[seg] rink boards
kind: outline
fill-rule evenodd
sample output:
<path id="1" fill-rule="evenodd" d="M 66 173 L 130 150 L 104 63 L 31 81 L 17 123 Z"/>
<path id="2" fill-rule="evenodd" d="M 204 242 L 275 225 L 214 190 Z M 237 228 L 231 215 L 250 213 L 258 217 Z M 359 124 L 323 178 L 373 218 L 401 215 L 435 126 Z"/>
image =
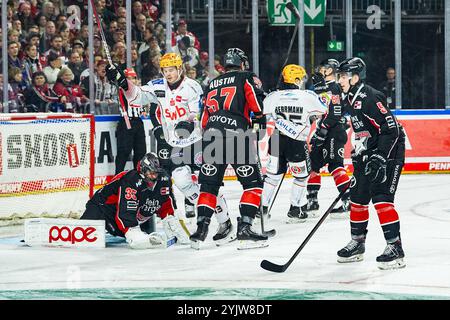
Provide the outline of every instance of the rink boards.
<path id="1" fill-rule="evenodd" d="M 406 159 L 403 173 L 450 173 L 450 110 L 395 110 L 395 114 L 405 130 L 407 136 L 406 141 Z M 95 185 L 101 185 L 108 181 L 114 174 L 115 166 L 114 162 L 117 150 L 115 131 L 119 116 L 113 115 L 109 116 L 96 116 L 95 155 L 96 162 L 95 169 Z M 349 138 L 345 150 L 345 167 L 350 174 L 353 170 L 350 157 L 352 136 L 353 131 L 349 129 L 347 133 Z M 150 133 L 152 126 L 150 120 L 144 118 L 144 124 L 147 142 L 147 151 L 154 151 L 155 145 Z M 267 144 L 264 140 L 260 143 L 261 159 L 263 171 L 267 160 Z M 229 168 L 226 173 L 226 179 L 235 179 L 233 168 Z M 127 164 L 125 169 L 132 169 L 131 159 Z M 327 174 L 326 167 L 322 173 Z"/>

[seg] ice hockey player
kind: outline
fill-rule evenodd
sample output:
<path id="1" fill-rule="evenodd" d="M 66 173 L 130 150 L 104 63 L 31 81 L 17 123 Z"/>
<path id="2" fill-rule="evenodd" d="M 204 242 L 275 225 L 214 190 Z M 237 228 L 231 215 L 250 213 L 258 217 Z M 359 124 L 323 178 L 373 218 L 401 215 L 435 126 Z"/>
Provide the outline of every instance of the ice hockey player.
<path id="1" fill-rule="evenodd" d="M 310 141 L 311 149 L 311 163 L 312 171 L 308 180 L 307 191 L 308 204 L 301 209 L 310 215 L 314 215 L 319 208 L 318 197 L 318 192 L 321 186 L 321 180 L 320 169 L 327 164 L 336 186 L 340 193 L 345 187 L 348 190 L 341 199 L 342 205 L 331 212 L 330 217 L 345 217 L 350 209 L 349 193 L 348 184 L 350 180 L 344 167 L 344 147 L 347 141 L 347 119 L 343 116 L 343 112 L 341 102 L 341 87 L 337 84 L 335 76 L 335 71 L 339 63 L 336 59 L 328 59 L 321 62 L 318 67 L 315 74 L 311 77 L 315 92 L 325 101 L 328 106 L 328 112 L 317 123 L 315 132 Z"/>
<path id="2" fill-rule="evenodd" d="M 85 211 L 80 219 L 105 220 L 106 230 L 113 236 L 125 237 L 130 247 L 134 249 L 145 249 L 166 247 L 166 241 L 175 235 L 179 244 L 190 244 L 188 233 L 184 230 L 179 221 L 174 215 L 173 200 L 170 193 L 171 181 L 162 168 L 156 155 L 148 152 L 138 163 L 137 169 L 122 172 L 114 177 L 110 182 L 97 191 L 91 199 L 87 202 Z M 155 232 L 147 233 L 149 220 L 155 213 L 162 219 L 164 233 Z"/>
<path id="3" fill-rule="evenodd" d="M 157 153 L 162 166 L 171 176 L 175 184 L 185 197 L 185 203 L 186 217 L 190 218 L 195 216 L 194 206 L 196 205 L 200 191 L 197 179 L 193 177 L 193 171 L 198 170 L 201 163 L 201 131 L 198 120 L 203 91 L 198 83 L 184 75 L 181 57 L 174 53 L 167 53 L 160 59 L 160 66 L 164 77 L 152 80 L 146 85 L 139 87 L 123 78 L 123 73 L 114 66 L 107 66 L 109 76 L 123 88 L 127 100 L 138 106 L 150 106 L 149 113 L 154 129 L 153 133 L 157 141 Z M 220 195 L 216 210 L 216 218 L 219 224 L 219 229 L 214 239 L 218 245 L 234 240 L 235 236 L 224 197 Z"/>
<path id="4" fill-rule="evenodd" d="M 248 58 L 240 48 L 229 48 L 224 56 L 225 73 L 212 80 L 206 89 L 204 107 L 201 120 L 201 124 L 204 129 L 203 138 L 203 163 L 199 174 L 200 194 L 198 205 L 197 231 L 191 235 L 192 247 L 198 249 L 207 236 L 211 217 L 216 206 L 218 192 L 222 184 L 225 171 L 229 163 L 234 168 L 236 175 L 244 190 L 240 200 L 237 236 L 239 249 L 267 246 L 267 236 L 258 234 L 251 230 L 252 224 L 260 205 L 263 182 L 254 142 L 243 138 L 247 132 L 251 132 L 250 112 L 254 113 L 256 117 L 262 117 L 262 98 L 263 92 L 258 87 L 256 83 L 260 84 L 260 80 L 249 70 Z M 213 147 L 217 149 L 215 155 L 206 152 Z"/>
<path id="5" fill-rule="evenodd" d="M 291 204 L 288 214 L 288 223 L 304 222 L 307 217 L 306 213 L 301 210 L 301 204 L 306 192 L 306 184 L 311 168 L 308 146 L 306 140 L 310 132 L 312 120 L 327 113 L 327 108 L 318 95 L 311 91 L 303 89 L 308 78 L 304 68 L 294 64 L 289 64 L 282 69 L 282 81 L 280 89 L 271 93 L 264 99 L 264 113 L 268 117 L 267 122 L 272 118 L 275 122 L 275 129 L 269 141 L 269 160 L 267 166 L 267 175 L 264 183 L 263 200 L 263 207 L 265 211 L 273 199 L 275 191 L 282 177 L 289 167 L 294 178 L 291 194 Z"/>
<path id="6" fill-rule="evenodd" d="M 354 168 L 354 178 L 351 183 L 350 195 L 351 205 L 350 213 L 351 241 L 343 248 L 337 252 L 339 262 L 347 262 L 362 261 L 365 250 L 365 244 L 369 215 L 369 203 L 372 202 L 378 215 L 379 220 L 387 245 L 383 253 L 376 258 L 379 269 L 389 269 L 405 267 L 404 254 L 401 241 L 399 216 L 394 205 L 394 199 L 405 157 L 405 133 L 395 117 L 387 107 L 386 98 L 382 93 L 364 83 L 366 72 L 366 65 L 362 59 L 355 57 L 342 61 L 337 68 L 338 81 L 345 95 L 346 108 L 351 115 L 351 122 L 355 135 L 355 142 L 352 154 L 352 160 Z"/>

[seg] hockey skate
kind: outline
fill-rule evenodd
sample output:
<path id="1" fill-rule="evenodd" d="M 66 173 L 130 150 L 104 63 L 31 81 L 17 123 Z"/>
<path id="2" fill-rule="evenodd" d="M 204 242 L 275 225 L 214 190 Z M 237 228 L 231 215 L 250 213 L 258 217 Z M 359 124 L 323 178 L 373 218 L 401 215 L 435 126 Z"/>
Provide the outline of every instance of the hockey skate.
<path id="1" fill-rule="evenodd" d="M 195 208 L 194 204 L 192 204 L 189 200 L 185 198 L 185 215 L 187 219 L 194 218 L 195 218 L 196 214 L 195 213 Z"/>
<path id="2" fill-rule="evenodd" d="M 237 233 L 238 245 L 237 249 L 242 250 L 256 248 L 261 248 L 269 246 L 267 242 L 268 237 L 267 236 L 256 233 L 251 230 L 251 225 L 253 219 L 247 216 L 238 217 L 238 229 Z"/>
<path id="3" fill-rule="evenodd" d="M 337 262 L 341 263 L 358 262 L 363 260 L 363 255 L 365 252 L 365 235 L 357 235 L 359 236 L 352 235 L 352 240 L 343 248 L 337 252 L 338 257 Z"/>
<path id="4" fill-rule="evenodd" d="M 217 232 L 213 237 L 214 242 L 215 240 L 216 246 L 220 246 L 231 242 L 235 240 L 236 240 L 236 234 L 234 226 L 232 224 L 230 219 L 229 219 L 223 223 L 219 224 L 219 226 Z"/>
<path id="5" fill-rule="evenodd" d="M 384 270 L 403 268 L 407 265 L 404 260 L 404 252 L 401 245 L 401 241 L 399 240 L 392 243 L 388 243 L 384 251 L 381 255 L 376 258 L 378 264 L 378 268 Z"/>
<path id="6" fill-rule="evenodd" d="M 291 206 L 288 213 L 287 214 L 288 218 L 287 223 L 301 223 L 305 222 L 307 217 L 308 217 L 308 214 L 302 211 L 300 207 L 295 206 L 291 205 Z"/>
<path id="7" fill-rule="evenodd" d="M 200 245 L 204 242 L 207 236 L 210 222 L 211 218 L 203 216 L 199 216 L 197 220 L 197 229 L 195 233 L 194 233 L 190 236 L 191 244 L 191 248 L 198 250 L 200 249 Z"/>
<path id="8" fill-rule="evenodd" d="M 350 216 L 350 205 L 351 207 L 350 200 L 348 199 L 342 199 L 341 202 L 342 202 L 341 206 L 338 207 L 333 209 L 330 213 L 330 217 L 333 218 L 349 218 Z"/>
<path id="9" fill-rule="evenodd" d="M 307 194 L 307 204 L 301 207 L 301 209 L 303 212 L 307 212 L 309 217 L 314 217 L 318 215 L 319 205 L 317 195 L 318 192 L 317 191 L 313 191 Z"/>

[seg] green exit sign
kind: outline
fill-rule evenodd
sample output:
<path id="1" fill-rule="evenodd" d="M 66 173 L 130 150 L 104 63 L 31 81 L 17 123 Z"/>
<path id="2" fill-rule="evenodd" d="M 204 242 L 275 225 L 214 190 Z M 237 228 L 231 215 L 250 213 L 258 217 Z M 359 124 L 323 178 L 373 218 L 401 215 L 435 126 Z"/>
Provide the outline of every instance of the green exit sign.
<path id="1" fill-rule="evenodd" d="M 343 51 L 344 49 L 344 42 L 340 41 L 332 40 L 327 42 L 327 50 L 330 51 Z"/>

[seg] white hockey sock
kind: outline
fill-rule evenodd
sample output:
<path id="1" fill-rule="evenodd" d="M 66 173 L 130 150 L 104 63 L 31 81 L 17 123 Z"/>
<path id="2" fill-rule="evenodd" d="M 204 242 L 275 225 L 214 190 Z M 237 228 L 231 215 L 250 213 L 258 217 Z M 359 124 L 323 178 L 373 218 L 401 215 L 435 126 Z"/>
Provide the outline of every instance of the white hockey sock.
<path id="1" fill-rule="evenodd" d="M 268 206 L 272 202 L 272 198 L 277 187 L 282 177 L 282 174 L 276 175 L 270 174 L 268 173 L 264 182 L 264 186 L 262 196 L 262 205 L 264 206 Z"/>
<path id="2" fill-rule="evenodd" d="M 300 207 L 303 203 L 304 205 L 304 197 L 306 200 L 306 194 L 307 178 L 294 178 L 294 179 L 291 191 L 291 203 L 293 206 Z"/>

